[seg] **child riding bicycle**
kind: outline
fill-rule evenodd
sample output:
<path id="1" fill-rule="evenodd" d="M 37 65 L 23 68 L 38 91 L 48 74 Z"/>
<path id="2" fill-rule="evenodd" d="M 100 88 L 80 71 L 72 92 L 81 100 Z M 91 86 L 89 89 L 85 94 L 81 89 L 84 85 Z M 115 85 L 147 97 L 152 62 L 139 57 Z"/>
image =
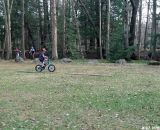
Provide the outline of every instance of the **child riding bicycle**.
<path id="1" fill-rule="evenodd" d="M 42 50 L 39 56 L 39 60 L 43 68 L 44 67 L 45 69 L 45 63 L 48 59 L 47 55 L 46 57 L 45 55 L 46 49 L 44 48 L 42 48 Z"/>
<path id="2" fill-rule="evenodd" d="M 49 60 L 47 56 L 45 56 L 46 49 L 44 48 L 43 48 L 39 56 L 39 58 L 40 64 L 38 64 L 35 66 L 35 70 L 38 72 L 40 72 L 44 70 L 45 70 L 46 66 L 47 67 L 49 72 L 54 72 L 55 70 L 56 69 L 54 64 Z"/>

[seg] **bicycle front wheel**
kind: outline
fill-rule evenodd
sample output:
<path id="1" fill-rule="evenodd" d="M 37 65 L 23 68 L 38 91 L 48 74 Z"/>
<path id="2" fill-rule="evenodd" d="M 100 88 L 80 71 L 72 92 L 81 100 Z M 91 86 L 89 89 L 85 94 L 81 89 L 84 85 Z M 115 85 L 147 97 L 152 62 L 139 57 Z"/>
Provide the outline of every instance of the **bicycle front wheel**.
<path id="1" fill-rule="evenodd" d="M 53 64 L 50 64 L 48 67 L 48 71 L 50 72 L 54 72 L 56 68 L 55 67 Z"/>

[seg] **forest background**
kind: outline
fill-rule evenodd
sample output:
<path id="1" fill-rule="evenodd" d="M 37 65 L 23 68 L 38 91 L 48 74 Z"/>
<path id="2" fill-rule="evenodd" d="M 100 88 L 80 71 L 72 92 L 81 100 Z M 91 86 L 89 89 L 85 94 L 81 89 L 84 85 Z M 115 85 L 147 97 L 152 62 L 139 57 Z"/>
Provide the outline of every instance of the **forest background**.
<path id="1" fill-rule="evenodd" d="M 158 26 L 159 22 L 159 14 L 160 10 L 159 7 L 160 3 L 156 0 L 115 0 L 84 0 L 63 0 L 59 1 L 53 0 L 0 0 L 0 57 L 7 59 L 14 58 L 15 49 L 19 47 L 22 52 L 22 57 L 24 58 L 28 57 L 28 51 L 33 46 L 37 52 L 43 47 L 47 48 L 50 55 L 54 59 L 66 57 L 75 58 L 87 58 L 96 59 L 94 58 L 108 59 L 114 61 L 118 59 L 124 59 L 128 60 L 133 59 L 152 59 L 159 60 L 159 48 L 160 44 L 159 35 L 160 30 Z"/>

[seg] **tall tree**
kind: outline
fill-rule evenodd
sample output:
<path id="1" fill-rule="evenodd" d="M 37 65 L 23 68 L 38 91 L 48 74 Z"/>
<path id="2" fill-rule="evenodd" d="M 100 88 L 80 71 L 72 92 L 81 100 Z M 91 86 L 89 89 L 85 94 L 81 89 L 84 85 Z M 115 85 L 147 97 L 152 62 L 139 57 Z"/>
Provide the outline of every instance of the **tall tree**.
<path id="1" fill-rule="evenodd" d="M 149 16 L 150 4 L 150 0 L 148 2 L 147 15 L 147 17 L 145 29 L 144 38 L 144 49 L 146 49 L 147 43 L 146 44 L 147 36 L 148 26 L 149 20 Z"/>
<path id="2" fill-rule="evenodd" d="M 124 8 L 123 6 L 124 10 L 124 14 L 123 18 L 124 24 L 124 49 L 127 49 L 129 44 L 129 40 L 128 42 L 129 38 L 129 15 L 128 17 L 129 11 L 129 7 L 128 0 L 124 0 L 123 2 Z"/>
<path id="3" fill-rule="evenodd" d="M 107 38 L 106 43 L 106 58 L 107 58 L 110 52 L 110 21 L 111 7 L 111 1 L 109 0 L 107 0 L 107 33 L 106 40 Z"/>
<path id="4" fill-rule="evenodd" d="M 81 46 L 82 42 L 81 44 L 82 41 L 81 40 L 80 27 L 79 29 L 80 24 L 79 26 L 79 21 L 76 15 L 76 10 L 75 6 L 77 5 L 75 5 L 77 2 L 77 0 L 72 0 L 72 1 L 73 15 L 75 27 L 76 29 L 77 39 L 76 37 L 77 41 L 77 47 L 80 53 L 82 58 L 83 58 L 83 54 Z"/>
<path id="5" fill-rule="evenodd" d="M 141 44 L 142 40 L 141 40 L 142 26 L 142 0 L 140 0 L 139 9 L 139 21 L 138 34 L 138 58 L 140 58 L 140 52 Z"/>
<path id="6" fill-rule="evenodd" d="M 39 30 L 39 35 L 40 39 L 39 40 L 39 44 L 42 45 L 44 44 L 43 39 L 43 32 L 42 21 L 43 23 L 42 18 L 42 11 L 41 4 L 41 0 L 37 0 L 38 5 L 38 9 L 39 21 L 39 28 L 38 32 Z M 39 45 L 39 47 L 40 47 L 40 46 Z"/>
<path id="7" fill-rule="evenodd" d="M 3 3 L 4 14 L 5 20 L 5 32 L 6 30 L 5 37 L 5 44 L 7 53 L 6 58 L 7 60 L 11 58 L 12 56 L 12 49 L 11 34 L 11 14 L 13 3 L 14 0 L 9 1 L 11 0 L 4 0 L 2 1 Z"/>
<path id="8" fill-rule="evenodd" d="M 156 18 L 157 4 L 157 0 L 153 0 L 153 9 L 152 22 L 152 26 L 151 39 L 151 44 L 152 48 L 153 56 L 155 56 L 156 48 Z"/>
<path id="9" fill-rule="evenodd" d="M 62 10 L 63 16 L 63 32 L 62 36 L 63 34 L 62 38 L 63 50 L 62 49 L 63 53 L 63 57 L 67 56 L 66 55 L 66 43 L 65 45 L 66 41 L 65 39 L 66 37 L 66 19 L 65 14 L 66 16 L 66 10 L 65 12 L 66 8 L 66 0 L 61 1 L 63 2 Z"/>
<path id="10" fill-rule="evenodd" d="M 101 0 L 99 0 L 99 39 L 100 53 L 100 58 L 103 59 L 102 50 L 102 35 L 101 37 L 102 33 L 102 7 Z"/>
<path id="11" fill-rule="evenodd" d="M 56 13 L 57 15 L 56 10 L 56 0 L 50 0 L 50 6 L 51 10 L 50 8 L 51 14 L 51 38 L 52 42 L 51 40 L 52 48 L 52 57 L 53 59 L 57 59 L 58 58 L 57 45 L 57 20 Z"/>
<path id="12" fill-rule="evenodd" d="M 49 20 L 48 7 L 48 0 L 43 0 L 43 7 L 44 11 L 43 9 L 44 15 L 44 20 L 43 33 L 43 41 L 42 42 L 43 46 L 47 46 L 46 45 L 49 39 Z"/>
<path id="13" fill-rule="evenodd" d="M 23 11 L 25 11 L 24 6 L 24 0 L 22 0 L 22 57 L 25 58 L 25 29 L 24 24 L 25 26 L 24 21 L 24 16 L 25 12 Z"/>
<path id="14" fill-rule="evenodd" d="M 137 13 L 139 5 L 139 0 L 129 0 L 131 1 L 132 9 L 132 13 L 130 27 L 130 34 L 129 41 L 129 45 L 132 46 L 134 45 L 135 35 L 136 27 L 136 23 Z"/>

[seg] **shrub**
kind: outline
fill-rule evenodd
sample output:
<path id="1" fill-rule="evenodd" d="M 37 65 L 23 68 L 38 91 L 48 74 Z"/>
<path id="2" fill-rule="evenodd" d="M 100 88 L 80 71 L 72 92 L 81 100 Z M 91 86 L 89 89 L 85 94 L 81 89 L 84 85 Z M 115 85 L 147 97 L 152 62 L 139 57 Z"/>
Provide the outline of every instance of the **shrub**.
<path id="1" fill-rule="evenodd" d="M 135 48 L 134 46 L 130 47 L 129 47 L 126 49 L 123 48 L 122 43 L 119 42 L 117 43 L 112 44 L 111 49 L 110 47 L 110 52 L 109 57 L 112 62 L 114 62 L 119 59 L 125 59 L 129 61 L 130 60 L 132 55 L 134 54 Z"/>

